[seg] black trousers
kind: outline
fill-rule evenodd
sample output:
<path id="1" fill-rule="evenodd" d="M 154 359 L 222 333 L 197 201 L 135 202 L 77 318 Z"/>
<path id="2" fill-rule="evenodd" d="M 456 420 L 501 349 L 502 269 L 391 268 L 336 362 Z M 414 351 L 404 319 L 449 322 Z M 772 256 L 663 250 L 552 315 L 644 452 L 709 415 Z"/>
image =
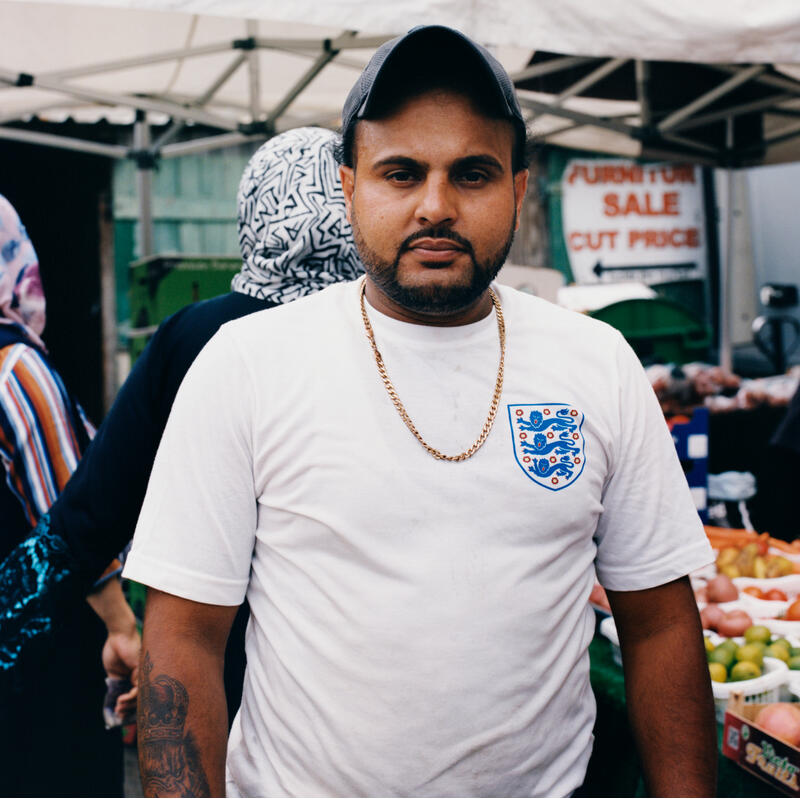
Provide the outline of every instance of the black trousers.
<path id="1" fill-rule="evenodd" d="M 101 652 L 105 637 L 105 628 L 86 602 L 80 602 L 51 635 L 41 636 L 45 640 L 30 651 L 18 665 L 12 677 L 0 675 L 0 796 L 94 797 L 123 795 L 123 762 L 120 729 L 105 731 L 102 713 L 102 704 L 105 688 Z"/>

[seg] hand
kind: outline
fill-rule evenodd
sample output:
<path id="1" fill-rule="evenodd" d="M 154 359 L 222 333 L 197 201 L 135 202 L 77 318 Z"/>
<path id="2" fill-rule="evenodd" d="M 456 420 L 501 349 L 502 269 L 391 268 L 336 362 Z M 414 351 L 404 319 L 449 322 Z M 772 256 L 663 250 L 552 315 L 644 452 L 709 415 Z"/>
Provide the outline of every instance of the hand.
<path id="1" fill-rule="evenodd" d="M 141 647 L 141 641 L 136 625 L 124 631 L 110 631 L 102 651 L 102 662 L 107 676 L 120 679 L 125 678 L 129 679 L 132 684 L 131 690 L 119 696 L 114 710 L 120 717 L 125 718 L 133 715 L 136 710 L 136 700 L 138 693 L 138 666 Z"/>
<path id="2" fill-rule="evenodd" d="M 124 718 L 135 712 L 138 677 L 138 665 L 141 642 L 135 617 L 123 594 L 120 581 L 116 579 L 110 579 L 97 590 L 87 596 L 87 601 L 105 624 L 108 635 L 102 653 L 102 662 L 108 677 L 131 680 L 133 688 L 120 696 L 115 707 L 115 713 Z"/>

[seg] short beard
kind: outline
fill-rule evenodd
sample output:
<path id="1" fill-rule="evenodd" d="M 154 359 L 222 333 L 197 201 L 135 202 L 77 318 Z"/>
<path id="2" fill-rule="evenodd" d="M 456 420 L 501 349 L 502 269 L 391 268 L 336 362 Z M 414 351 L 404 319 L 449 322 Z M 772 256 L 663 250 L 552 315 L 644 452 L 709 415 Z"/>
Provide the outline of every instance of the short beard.
<path id="1" fill-rule="evenodd" d="M 425 228 L 408 237 L 400 246 L 393 262 L 384 260 L 368 246 L 361 233 L 356 216 L 352 215 L 352 227 L 355 244 L 366 271 L 375 285 L 382 293 L 399 306 L 417 313 L 431 315 L 445 315 L 461 311 L 470 306 L 483 294 L 497 275 L 505 262 L 513 242 L 516 225 L 516 212 L 503 245 L 482 263 L 478 263 L 471 242 L 447 228 L 435 227 Z M 462 246 L 471 259 L 472 267 L 468 282 L 463 285 L 441 286 L 434 285 L 406 286 L 399 283 L 397 278 L 400 258 L 408 250 L 413 242 L 422 238 L 448 238 Z"/>

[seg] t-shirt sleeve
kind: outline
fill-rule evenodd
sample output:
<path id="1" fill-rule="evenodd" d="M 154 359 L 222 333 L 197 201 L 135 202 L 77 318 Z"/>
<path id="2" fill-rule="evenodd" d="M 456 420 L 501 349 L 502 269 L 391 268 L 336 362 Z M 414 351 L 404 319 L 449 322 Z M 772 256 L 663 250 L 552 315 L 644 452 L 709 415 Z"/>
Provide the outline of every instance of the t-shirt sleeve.
<path id="1" fill-rule="evenodd" d="M 602 499 L 603 509 L 595 535 L 597 545 L 596 568 L 599 581 L 608 589 L 626 591 L 654 587 L 678 578 L 711 562 L 713 555 L 696 509 L 671 436 L 656 397 L 636 356 L 621 336 L 618 341 L 617 364 L 619 379 L 618 418 L 610 420 L 616 434 L 610 476 L 607 481 Z"/>
<path id="2" fill-rule="evenodd" d="M 190 368 L 178 392 L 157 453 L 131 549 L 125 565 L 124 576 L 157 589 L 198 602 L 231 606 L 242 603 L 247 587 L 257 519 L 256 500 L 253 475 L 251 423 L 254 396 L 249 375 L 234 338 L 223 328 L 206 346 Z"/>

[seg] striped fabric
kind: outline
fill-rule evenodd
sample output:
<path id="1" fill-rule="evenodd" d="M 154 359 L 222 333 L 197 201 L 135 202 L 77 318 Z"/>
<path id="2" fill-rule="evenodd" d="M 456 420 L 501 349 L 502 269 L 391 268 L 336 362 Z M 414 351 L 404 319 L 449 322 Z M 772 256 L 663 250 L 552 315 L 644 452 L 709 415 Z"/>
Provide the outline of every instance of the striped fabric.
<path id="1" fill-rule="evenodd" d="M 81 454 L 69 407 L 68 395 L 60 378 L 35 349 L 24 344 L 13 344 L 0 349 L 0 454 L 6 473 L 6 481 L 10 489 L 20 501 L 32 529 L 53 503 L 76 467 Z M 95 432 L 84 416 L 83 421 L 91 438 Z"/>

